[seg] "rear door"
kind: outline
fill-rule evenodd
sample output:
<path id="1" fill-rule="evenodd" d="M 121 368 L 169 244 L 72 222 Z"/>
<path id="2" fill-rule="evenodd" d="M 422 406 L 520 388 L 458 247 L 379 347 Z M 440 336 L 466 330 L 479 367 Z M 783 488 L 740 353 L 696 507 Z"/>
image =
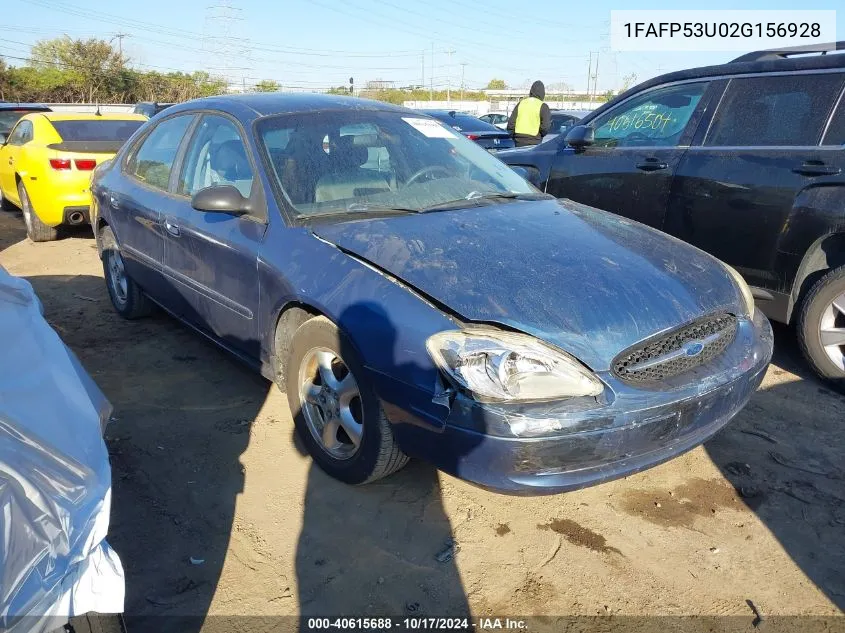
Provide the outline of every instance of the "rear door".
<path id="1" fill-rule="evenodd" d="M 567 198 L 621 215 L 657 228 L 662 227 L 675 170 L 691 139 L 692 134 L 705 106 L 709 81 L 697 81 L 658 87 L 634 96 L 589 122 L 595 130 L 595 143 L 582 151 L 567 148 L 561 137 L 560 144 L 561 150 L 553 161 L 546 190 L 557 197 Z"/>
<path id="2" fill-rule="evenodd" d="M 121 250 L 128 274 L 154 299 L 172 311 L 177 311 L 172 285 L 163 278 L 164 246 L 162 217 L 176 207 L 181 201 L 170 192 L 171 175 L 185 137 L 195 118 L 194 114 L 185 114 L 166 119 L 154 126 L 132 149 L 123 167 L 124 178 L 119 180 L 119 187 L 104 190 L 100 205 L 110 207 L 109 218 Z"/>
<path id="3" fill-rule="evenodd" d="M 266 209 L 255 170 L 238 124 L 227 116 L 215 113 L 203 115 L 193 134 L 186 151 L 179 179 L 175 189 L 179 201 L 163 217 L 165 232 L 165 271 L 177 284 L 180 300 L 187 309 L 185 317 L 231 347 L 251 357 L 258 358 L 258 312 L 259 290 L 257 274 L 258 251 L 266 229 Z M 191 196 L 201 189 L 217 185 L 233 185 L 252 202 L 257 214 L 239 216 L 199 211 L 191 207 Z"/>
<path id="4" fill-rule="evenodd" d="M 735 77 L 730 80 L 710 123 L 701 132 L 678 166 L 665 230 L 737 267 L 751 285 L 780 291 L 783 280 L 775 272 L 781 237 L 785 235 L 794 206 L 802 194 L 816 187 L 845 182 L 845 154 L 840 146 L 822 144 L 823 131 L 845 84 L 845 74 L 839 72 Z"/>

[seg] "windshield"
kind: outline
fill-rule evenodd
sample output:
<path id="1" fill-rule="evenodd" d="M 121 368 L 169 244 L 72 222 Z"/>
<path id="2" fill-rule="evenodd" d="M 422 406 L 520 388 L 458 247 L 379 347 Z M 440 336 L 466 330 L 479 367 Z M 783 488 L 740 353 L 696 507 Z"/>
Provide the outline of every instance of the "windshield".
<path id="1" fill-rule="evenodd" d="M 344 110 L 283 115 L 265 119 L 259 125 L 258 134 L 279 185 L 299 217 L 390 209 L 409 211 L 420 211 L 454 202 L 481 201 L 489 197 L 514 197 L 536 195 L 537 191 L 508 167 L 479 146 L 438 121 L 412 113 L 364 110 Z"/>
<path id="2" fill-rule="evenodd" d="M 144 122 L 139 120 L 127 120 L 99 119 L 97 120 L 76 120 L 52 121 L 53 126 L 64 141 L 126 141 Z"/>

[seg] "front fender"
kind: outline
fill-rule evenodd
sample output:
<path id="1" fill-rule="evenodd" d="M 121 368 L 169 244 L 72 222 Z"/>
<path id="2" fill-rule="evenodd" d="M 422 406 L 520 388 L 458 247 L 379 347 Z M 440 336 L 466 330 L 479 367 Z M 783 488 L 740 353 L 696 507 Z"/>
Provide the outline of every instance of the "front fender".
<path id="1" fill-rule="evenodd" d="M 304 304 L 325 315 L 346 333 L 370 374 L 374 386 L 393 422 L 404 422 L 441 430 L 449 413 L 448 403 L 443 403 L 440 373 L 425 348 L 427 338 L 437 332 L 458 327 L 455 321 L 400 281 L 341 251 L 335 246 L 316 237 L 306 228 L 283 229 L 270 227 L 265 243 L 279 246 L 261 253 L 258 272 L 261 296 L 262 363 L 268 363 L 273 350 L 275 329 L 281 312 L 290 304 Z"/>

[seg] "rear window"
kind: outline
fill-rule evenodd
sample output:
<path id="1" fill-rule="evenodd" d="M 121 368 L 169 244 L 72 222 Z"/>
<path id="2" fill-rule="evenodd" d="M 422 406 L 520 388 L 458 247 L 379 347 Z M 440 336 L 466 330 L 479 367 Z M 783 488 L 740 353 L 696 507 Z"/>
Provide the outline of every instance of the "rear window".
<path id="1" fill-rule="evenodd" d="M 67 121 L 50 121 L 64 141 L 125 141 L 142 125 L 144 121 L 130 120 L 71 120 Z"/>

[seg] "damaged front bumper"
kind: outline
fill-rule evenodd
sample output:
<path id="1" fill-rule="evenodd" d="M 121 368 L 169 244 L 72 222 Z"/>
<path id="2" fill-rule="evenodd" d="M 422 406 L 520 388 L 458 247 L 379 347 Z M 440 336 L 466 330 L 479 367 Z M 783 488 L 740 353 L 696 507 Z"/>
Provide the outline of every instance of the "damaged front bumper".
<path id="1" fill-rule="evenodd" d="M 586 403 L 577 401 L 515 405 L 479 403 L 463 395 L 455 396 L 443 433 L 412 433 L 415 437 L 404 443 L 410 452 L 430 461 L 445 471 L 488 488 L 516 494 L 546 494 L 577 489 L 629 475 L 668 460 L 704 442 L 736 415 L 761 383 L 772 354 L 773 339 L 770 324 L 758 310 L 752 320 L 741 321 L 735 339 L 723 354 L 709 363 L 650 389 L 628 386 L 609 372 L 596 374 L 608 386 L 606 401 Z"/>

